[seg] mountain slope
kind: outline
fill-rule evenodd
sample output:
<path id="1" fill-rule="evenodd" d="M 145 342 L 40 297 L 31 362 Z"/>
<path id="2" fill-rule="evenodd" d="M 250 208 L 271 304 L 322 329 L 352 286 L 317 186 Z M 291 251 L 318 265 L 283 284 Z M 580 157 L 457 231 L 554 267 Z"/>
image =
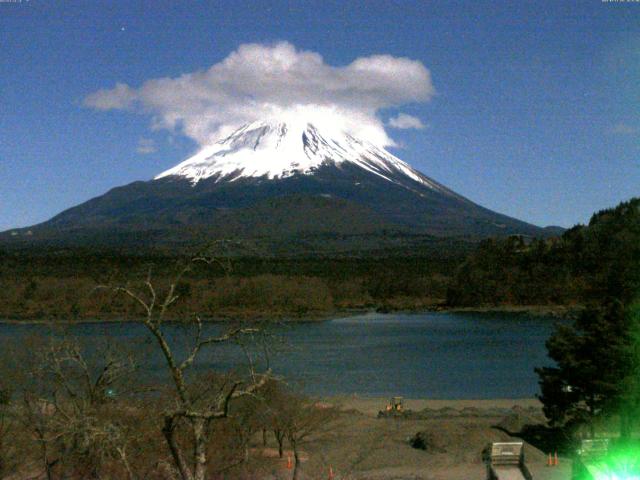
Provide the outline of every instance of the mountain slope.
<path id="1" fill-rule="evenodd" d="M 328 126 L 322 130 L 309 123 L 255 122 L 245 126 L 150 181 L 134 183 L 113 189 L 105 194 L 61 213 L 43 224 L 5 234 L 3 238 L 86 243 L 104 242 L 153 243 L 186 243 L 212 237 L 261 237 L 284 240 L 316 235 L 380 235 L 390 231 L 407 235 L 464 236 L 476 238 L 516 234 L 546 236 L 543 229 L 491 211 L 475 204 L 421 173 L 383 149 Z"/>

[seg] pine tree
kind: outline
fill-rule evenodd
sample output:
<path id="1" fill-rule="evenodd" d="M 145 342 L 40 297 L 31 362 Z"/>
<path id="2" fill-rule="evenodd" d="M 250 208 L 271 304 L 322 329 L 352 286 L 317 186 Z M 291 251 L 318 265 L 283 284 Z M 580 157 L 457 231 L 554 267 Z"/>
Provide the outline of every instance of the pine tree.
<path id="1" fill-rule="evenodd" d="M 622 437 L 629 437 L 632 419 L 640 401 L 640 393 L 637 387 L 640 354 L 638 344 L 638 317 L 631 308 L 625 308 L 620 301 L 613 301 L 604 307 L 587 309 L 576 319 L 573 325 L 560 325 L 546 344 L 550 356 L 557 366 L 535 369 L 540 378 L 541 393 L 539 397 L 543 404 L 544 411 L 552 426 L 589 425 L 592 437 L 594 420 L 604 414 L 618 414 L 621 420 L 620 431 Z"/>

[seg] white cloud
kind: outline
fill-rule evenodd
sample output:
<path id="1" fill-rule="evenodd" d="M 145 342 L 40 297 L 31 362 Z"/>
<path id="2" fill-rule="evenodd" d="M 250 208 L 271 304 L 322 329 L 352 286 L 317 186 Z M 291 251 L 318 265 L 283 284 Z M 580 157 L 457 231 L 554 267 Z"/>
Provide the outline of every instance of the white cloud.
<path id="1" fill-rule="evenodd" d="M 100 90 L 86 97 L 84 102 L 86 106 L 89 106 L 100 110 L 123 109 L 130 105 L 135 100 L 136 94 L 130 87 L 122 83 L 117 83 L 115 87 L 109 90 L 105 89 Z"/>
<path id="2" fill-rule="evenodd" d="M 623 135 L 632 135 L 640 132 L 640 128 L 621 122 L 612 127 L 609 131 L 614 134 Z"/>
<path id="3" fill-rule="evenodd" d="M 139 139 L 136 151 L 140 154 L 144 155 L 154 153 L 158 150 L 157 149 L 155 143 L 153 139 L 143 137 Z"/>
<path id="4" fill-rule="evenodd" d="M 397 116 L 393 117 L 388 120 L 388 126 L 399 129 L 423 129 L 426 127 L 419 118 L 403 113 L 399 113 Z"/>
<path id="5" fill-rule="evenodd" d="M 304 117 L 314 121 L 330 118 L 332 124 L 338 124 L 344 129 L 383 145 L 393 144 L 377 114 L 381 109 L 400 106 L 408 103 L 428 101 L 434 93 L 429 70 L 420 62 L 406 58 L 387 55 L 376 55 L 358 58 L 348 65 L 339 67 L 328 65 L 318 53 L 300 50 L 285 41 L 274 45 L 244 44 L 223 60 L 206 70 L 184 74 L 176 78 L 159 78 L 146 81 L 137 89 L 119 82 L 114 88 L 100 90 L 87 96 L 84 105 L 101 110 L 125 109 L 152 115 L 152 128 L 182 132 L 203 146 L 248 122 L 275 117 L 289 116 Z"/>

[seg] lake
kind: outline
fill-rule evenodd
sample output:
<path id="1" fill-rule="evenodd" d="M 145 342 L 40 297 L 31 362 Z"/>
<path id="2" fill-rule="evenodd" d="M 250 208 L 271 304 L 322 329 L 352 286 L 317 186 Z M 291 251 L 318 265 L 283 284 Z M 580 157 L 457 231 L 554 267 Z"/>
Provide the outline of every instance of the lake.
<path id="1" fill-rule="evenodd" d="M 402 314 L 377 314 L 371 313 L 319 322 L 288 324 L 275 328 L 270 343 L 278 345 L 269 357 L 274 372 L 297 384 L 309 394 L 318 395 L 357 394 L 363 396 L 384 396 L 400 395 L 410 398 L 456 399 L 507 398 L 529 398 L 537 394 L 538 388 L 534 367 L 550 364 L 544 344 L 554 327 L 554 319 L 520 314 L 434 313 Z M 89 345 L 107 335 L 118 343 L 134 345 L 138 342 L 149 344 L 149 351 L 155 352 L 142 326 L 134 323 L 90 323 L 72 326 L 73 333 Z M 238 367 L 246 362 L 237 347 L 227 346 L 208 351 L 200 360 L 200 369 L 216 366 L 224 368 Z M 48 332 L 48 327 L 41 325 L 0 324 L 0 346 L 8 343 L 20 344 L 25 337 L 35 332 Z M 182 353 L 186 351 L 186 333 L 184 328 L 171 326 L 172 340 Z M 146 365 L 147 372 L 159 375 L 163 371 L 160 357 L 152 354 Z M 221 327 L 211 323 L 205 328 L 213 333 Z"/>

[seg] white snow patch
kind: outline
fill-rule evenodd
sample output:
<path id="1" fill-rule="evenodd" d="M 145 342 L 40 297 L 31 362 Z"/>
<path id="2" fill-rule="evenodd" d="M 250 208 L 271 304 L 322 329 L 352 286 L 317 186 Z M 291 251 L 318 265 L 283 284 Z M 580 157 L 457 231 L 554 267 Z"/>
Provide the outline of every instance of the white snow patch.
<path id="1" fill-rule="evenodd" d="M 311 174 L 322 165 L 332 163 L 338 166 L 344 163 L 352 163 L 390 182 L 398 183 L 398 176 L 403 176 L 434 190 L 449 193 L 447 189 L 416 171 L 407 164 L 382 148 L 338 130 L 330 125 L 323 125 L 323 133 L 311 123 L 300 121 L 289 122 L 267 121 L 257 121 L 243 126 L 224 139 L 202 149 L 198 153 L 172 168 L 157 175 L 155 179 L 173 176 L 188 178 L 193 186 L 202 180 L 214 177 L 216 182 L 225 181 L 232 182 L 246 177 L 285 178 L 297 174 Z"/>

